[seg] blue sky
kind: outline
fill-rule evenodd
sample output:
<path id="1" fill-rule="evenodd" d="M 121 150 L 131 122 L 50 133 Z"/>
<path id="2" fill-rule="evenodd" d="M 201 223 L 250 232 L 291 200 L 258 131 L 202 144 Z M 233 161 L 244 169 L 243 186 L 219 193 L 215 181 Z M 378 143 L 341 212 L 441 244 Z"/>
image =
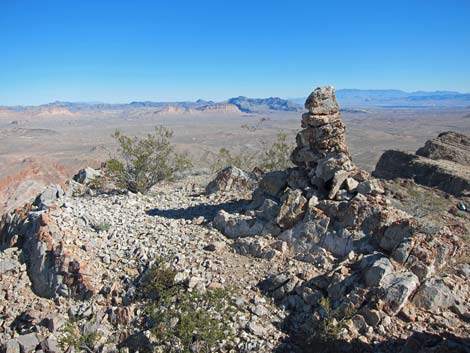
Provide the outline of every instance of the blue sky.
<path id="1" fill-rule="evenodd" d="M 275 0 L 205 1 L 114 0 L 110 1 L 88 0 L 0 0 L 0 105 L 39 104 L 57 100 L 123 102 L 138 100 L 193 100 L 198 98 L 220 100 L 239 95 L 258 97 L 274 96 L 302 97 L 319 84 L 332 84 L 339 88 L 392 88 L 408 90 L 454 90 L 470 92 L 470 0 L 320 1 L 279 1 Z"/>

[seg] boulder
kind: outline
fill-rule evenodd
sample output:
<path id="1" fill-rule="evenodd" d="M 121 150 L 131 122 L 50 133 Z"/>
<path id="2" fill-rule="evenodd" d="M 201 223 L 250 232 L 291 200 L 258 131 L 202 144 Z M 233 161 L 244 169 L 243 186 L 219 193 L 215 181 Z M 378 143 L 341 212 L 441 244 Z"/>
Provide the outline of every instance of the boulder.
<path id="1" fill-rule="evenodd" d="M 298 189 L 294 190 L 289 189 L 283 196 L 281 200 L 282 202 L 276 221 L 281 228 L 290 228 L 298 221 L 303 217 L 307 203 L 307 199 L 302 195 L 302 191 Z"/>
<path id="2" fill-rule="evenodd" d="M 343 184 L 349 176 L 349 172 L 348 172 L 341 170 L 335 173 L 331 183 L 331 188 L 329 192 L 328 197 L 330 199 L 334 199 Z"/>
<path id="3" fill-rule="evenodd" d="M 445 284 L 442 280 L 436 279 L 427 279 L 422 285 L 415 294 L 413 298 L 413 304 L 418 307 L 437 313 L 439 310 L 446 309 L 452 306 L 455 301 L 453 295 L 451 291 Z"/>
<path id="4" fill-rule="evenodd" d="M 361 193 L 362 194 L 371 194 L 375 195 L 382 194 L 384 193 L 384 189 L 381 184 L 379 180 L 375 179 L 371 179 L 359 183 L 357 187 L 357 192 Z"/>
<path id="5" fill-rule="evenodd" d="M 73 180 L 81 184 L 85 185 L 89 183 L 93 180 L 100 176 L 101 174 L 100 170 L 97 170 L 89 167 L 85 167 L 87 168 L 81 169 L 75 176 L 74 174 Z"/>
<path id="6" fill-rule="evenodd" d="M 376 254 L 371 254 L 364 257 L 361 263 L 361 267 L 363 268 L 363 275 L 365 283 L 370 287 L 375 287 L 379 285 L 384 277 L 390 274 L 395 270 L 389 258 L 379 253 L 374 253 Z"/>
<path id="7" fill-rule="evenodd" d="M 288 173 L 285 171 L 274 171 L 265 174 L 261 180 L 259 184 L 259 188 L 265 192 L 268 195 L 272 197 L 278 197 L 282 191 L 286 188 L 287 184 Z"/>
<path id="8" fill-rule="evenodd" d="M 315 171 L 315 175 L 325 181 L 325 182 L 331 180 L 334 176 L 336 172 L 341 171 L 353 171 L 354 167 L 348 155 L 344 153 L 340 153 L 332 156 L 326 157 L 318 161 L 317 167 Z"/>
<path id="9" fill-rule="evenodd" d="M 240 192 L 253 190 L 257 184 L 257 176 L 253 173 L 248 173 L 234 166 L 230 166 L 218 172 L 215 178 L 207 185 L 206 190 L 206 194 L 213 194 L 219 192 L 223 192 L 236 191 Z"/>
<path id="10" fill-rule="evenodd" d="M 320 246 L 326 249 L 336 256 L 343 257 L 353 250 L 353 242 L 354 240 L 352 234 L 346 229 L 341 229 L 336 231 L 330 231 L 325 234 L 320 243 Z"/>
<path id="11" fill-rule="evenodd" d="M 381 280 L 380 287 L 380 297 L 384 304 L 384 310 L 390 315 L 396 315 L 404 307 L 419 285 L 419 280 L 417 276 L 410 272 L 401 272 L 399 273 L 391 273 L 387 275 Z"/>
<path id="12" fill-rule="evenodd" d="M 57 202 L 65 196 L 65 193 L 61 186 L 56 184 L 52 184 L 48 186 L 47 186 L 45 190 L 39 195 L 36 198 L 34 204 L 38 206 L 39 207 L 50 207 L 57 204 Z"/>
<path id="13" fill-rule="evenodd" d="M 298 168 L 294 168 L 289 170 L 289 175 L 287 181 L 288 186 L 292 189 L 304 189 L 310 186 L 310 179 L 304 169 Z"/>
<path id="14" fill-rule="evenodd" d="M 256 216 L 261 219 L 266 221 L 270 221 L 274 219 L 278 216 L 280 210 L 280 206 L 279 203 L 271 199 L 265 199 L 261 206 L 255 212 Z"/>
<path id="15" fill-rule="evenodd" d="M 85 273 L 83 264 L 78 261 L 84 253 L 84 249 L 73 244 L 67 244 L 66 235 L 54 217 L 50 217 L 48 213 L 43 211 L 38 211 L 22 213 L 26 210 L 18 209 L 7 216 L 8 221 L 0 226 L 0 243 L 4 243 L 16 235 L 21 248 L 24 260 L 27 266 L 27 271 L 32 284 L 33 291 L 39 296 L 52 299 L 58 295 L 75 297 L 79 299 L 87 299 L 95 292 L 90 282 L 93 270 L 89 269 Z"/>
<path id="16" fill-rule="evenodd" d="M 1 351 L 5 353 L 20 353 L 20 346 L 16 339 L 11 339 L 3 343 L 3 346 Z"/>
<path id="17" fill-rule="evenodd" d="M 318 115 L 328 115 L 337 113 L 339 110 L 339 106 L 336 100 L 334 87 L 330 86 L 326 86 L 322 87 L 318 87 L 310 94 L 305 103 L 305 107 L 311 114 Z"/>
<path id="18" fill-rule="evenodd" d="M 36 347 L 40 344 L 40 341 L 38 337 L 35 333 L 31 333 L 19 336 L 15 339 L 19 345 L 21 353 L 30 353 L 36 351 Z"/>
<path id="19" fill-rule="evenodd" d="M 241 237 L 252 236 L 261 234 L 264 224 L 260 221 L 253 217 L 247 216 L 237 215 L 233 215 L 223 210 L 218 212 L 213 221 L 213 226 L 220 231 L 225 235 L 230 238 L 235 239 Z"/>
<path id="20" fill-rule="evenodd" d="M 410 238 L 415 232 L 414 228 L 414 224 L 412 219 L 403 219 L 394 222 L 387 227 L 379 239 L 379 244 L 382 249 L 392 252 L 396 248 L 405 240 Z"/>

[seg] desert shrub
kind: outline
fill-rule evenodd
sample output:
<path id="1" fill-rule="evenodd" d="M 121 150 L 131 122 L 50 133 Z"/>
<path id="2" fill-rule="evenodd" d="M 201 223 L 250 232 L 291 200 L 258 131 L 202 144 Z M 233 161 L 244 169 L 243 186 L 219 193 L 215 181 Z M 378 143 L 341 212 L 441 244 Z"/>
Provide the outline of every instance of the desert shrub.
<path id="1" fill-rule="evenodd" d="M 258 168 L 265 172 L 276 170 L 283 170 L 292 166 L 292 162 L 290 160 L 290 156 L 293 146 L 286 141 L 288 136 L 285 132 L 279 131 L 275 141 L 271 144 L 261 141 L 259 150 L 249 151 L 245 150 L 238 153 L 231 151 L 226 148 L 221 148 L 218 153 L 215 162 L 212 166 L 212 170 L 215 172 L 229 166 L 234 166 L 246 171 L 250 171 L 257 167 Z"/>
<path id="2" fill-rule="evenodd" d="M 262 151 L 261 163 L 259 167 L 265 171 L 284 170 L 292 166 L 292 163 L 290 159 L 290 155 L 293 149 L 293 146 L 287 142 L 287 133 L 279 131 L 276 139 L 271 146 L 266 149 Z"/>
<path id="3" fill-rule="evenodd" d="M 312 352 L 323 351 L 328 352 L 329 349 L 335 350 L 334 344 L 338 340 L 341 333 L 346 327 L 347 323 L 355 315 L 355 310 L 351 308 L 342 309 L 340 308 L 333 309 L 328 298 L 324 297 L 319 303 L 324 312 L 320 320 L 315 320 L 312 324 L 312 330 L 305 343 L 304 352 Z"/>
<path id="4" fill-rule="evenodd" d="M 165 180 L 173 180 L 176 174 L 192 166 L 186 155 L 174 152 L 174 148 L 170 142 L 173 132 L 165 127 L 161 126 L 155 128 L 155 132 L 147 134 L 145 138 L 140 139 L 136 137 L 128 137 L 117 129 L 112 136 L 120 146 L 118 150 L 120 158 L 111 159 L 107 163 L 107 169 L 116 179 L 119 186 L 126 188 L 132 192 L 137 192 L 146 193 L 153 186 L 159 182 Z"/>
<path id="5" fill-rule="evenodd" d="M 59 340 L 59 345 L 63 351 L 70 351 L 85 352 L 89 353 L 98 352 L 98 348 L 97 343 L 101 336 L 96 332 L 88 333 L 84 333 L 80 326 L 79 322 L 73 318 L 68 320 L 61 332 L 61 337 Z"/>
<path id="6" fill-rule="evenodd" d="M 96 232 L 101 233 L 99 232 L 109 231 L 111 227 L 111 224 L 106 222 L 100 222 L 102 223 L 92 224 L 92 227 Z"/>
<path id="7" fill-rule="evenodd" d="M 217 154 L 216 159 L 211 168 L 214 173 L 225 168 L 229 166 L 234 166 L 241 169 L 246 171 L 251 170 L 256 166 L 257 153 L 246 151 L 238 153 L 231 151 L 226 148 L 221 148 Z"/>
<path id="8" fill-rule="evenodd" d="M 145 311 L 153 324 L 151 331 L 158 343 L 165 346 L 167 352 L 208 352 L 224 340 L 230 339 L 231 335 L 228 324 L 230 317 L 234 312 L 228 291 L 223 289 L 209 290 L 202 292 L 195 290 L 189 291 L 184 284 L 175 284 L 176 271 L 160 263 L 150 270 L 148 274 L 148 281 L 143 292 L 152 298 L 145 307 Z"/>

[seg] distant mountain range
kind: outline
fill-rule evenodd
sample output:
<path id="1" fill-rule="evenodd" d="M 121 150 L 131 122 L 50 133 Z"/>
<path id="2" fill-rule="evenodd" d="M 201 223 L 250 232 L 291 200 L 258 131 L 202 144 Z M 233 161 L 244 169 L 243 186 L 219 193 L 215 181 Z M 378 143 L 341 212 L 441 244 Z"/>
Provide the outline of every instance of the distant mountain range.
<path id="1" fill-rule="evenodd" d="M 306 98 L 284 99 L 276 97 L 262 98 L 251 98 L 240 96 L 220 102 L 202 100 L 173 102 L 135 101 L 130 103 L 116 104 L 96 102 L 64 102 L 58 101 L 38 106 L 28 106 L 0 107 L 0 113 L 5 114 L 9 111 L 26 112 L 36 114 L 65 114 L 84 113 L 92 111 L 144 109 L 155 109 L 155 113 L 168 114 L 197 113 L 197 112 L 214 113 L 218 112 L 235 113 L 295 112 L 304 110 L 303 105 Z M 431 107 L 449 108 L 453 107 L 470 108 L 470 94 L 450 91 L 441 91 L 427 92 L 423 91 L 409 92 L 398 90 L 371 90 L 349 89 L 338 89 L 336 93 L 337 99 L 344 111 L 352 111 L 350 107 L 372 107 L 395 108 L 406 107 L 410 108 Z"/>
<path id="2" fill-rule="evenodd" d="M 408 92 L 400 90 L 371 90 L 349 89 L 337 89 L 336 94 L 337 99 L 341 107 L 349 107 L 353 106 L 360 107 L 372 106 L 381 107 L 411 107 L 470 107 L 470 94 L 451 91 L 438 91 L 428 92 L 424 91 Z M 290 100 L 301 105 L 305 100 L 305 98 L 299 98 Z"/>
<path id="3" fill-rule="evenodd" d="M 156 102 L 150 101 L 136 102 L 138 101 L 122 104 L 115 104 L 96 102 L 87 103 L 79 102 L 64 102 L 58 101 L 38 106 L 28 106 L 0 107 L 0 110 L 7 111 L 26 112 L 36 114 L 46 111 L 55 112 L 84 113 L 92 111 L 144 109 L 155 109 L 155 113 L 168 114 L 181 114 L 202 112 L 207 113 L 217 113 L 221 112 L 228 113 L 262 113 L 278 111 L 299 111 L 303 110 L 302 105 L 283 99 L 277 97 L 261 98 L 263 99 L 249 98 L 240 96 L 221 102 L 198 100 L 194 102 L 189 101 L 173 102 Z"/>

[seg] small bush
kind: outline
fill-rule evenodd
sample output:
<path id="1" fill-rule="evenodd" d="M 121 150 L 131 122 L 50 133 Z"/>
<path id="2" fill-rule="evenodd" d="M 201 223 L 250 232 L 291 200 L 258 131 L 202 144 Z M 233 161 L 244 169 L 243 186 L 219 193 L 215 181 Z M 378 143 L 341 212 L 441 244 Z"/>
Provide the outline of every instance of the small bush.
<path id="1" fill-rule="evenodd" d="M 292 162 L 290 160 L 290 155 L 294 147 L 286 141 L 288 136 L 285 132 L 278 132 L 276 140 L 270 145 L 262 141 L 261 144 L 260 149 L 256 151 L 243 151 L 239 153 L 235 153 L 225 148 L 220 149 L 212 168 L 214 172 L 229 166 L 234 166 L 246 171 L 250 171 L 257 167 L 258 168 L 265 172 L 276 170 L 283 170 L 292 166 Z"/>
<path id="2" fill-rule="evenodd" d="M 106 222 L 103 222 L 98 224 L 92 225 L 92 227 L 95 231 L 99 233 L 100 232 L 109 231 L 111 227 L 111 224 Z"/>
<path id="3" fill-rule="evenodd" d="M 287 138 L 288 136 L 285 132 L 279 131 L 277 135 L 276 141 L 268 148 L 262 152 L 262 157 L 260 167 L 263 171 L 284 170 L 292 166 L 292 161 L 291 163 L 290 157 L 293 147 L 291 144 L 287 143 Z"/>
<path id="4" fill-rule="evenodd" d="M 169 345 L 168 352 L 208 352 L 223 340 L 231 337 L 228 324 L 230 317 L 234 312 L 233 307 L 229 298 L 228 291 L 220 289 L 201 292 L 194 290 L 190 293 L 183 284 L 176 284 L 174 280 L 176 272 L 160 263 L 149 271 L 147 284 L 144 291 L 149 296 L 155 299 L 146 304 L 145 311 L 154 324 L 151 331 L 160 345 Z"/>
<path id="5" fill-rule="evenodd" d="M 340 308 L 334 309 L 332 308 L 328 298 L 326 297 L 320 301 L 320 305 L 324 312 L 322 318 L 318 321 L 315 320 L 312 325 L 312 331 L 306 342 L 304 349 L 307 352 L 313 352 L 322 351 L 327 352 L 331 349 L 335 351 L 334 343 L 338 340 L 341 332 L 345 329 L 348 322 L 354 315 L 355 313 L 354 309 L 350 308 L 342 310 Z"/>
<path id="6" fill-rule="evenodd" d="M 216 172 L 230 166 L 234 166 L 243 170 L 247 171 L 253 169 L 256 165 L 257 154 L 246 151 L 236 154 L 230 151 L 226 148 L 221 148 L 218 153 L 215 162 L 212 166 L 212 171 Z"/>
<path id="7" fill-rule="evenodd" d="M 78 352 L 85 352 L 89 353 L 98 351 L 97 342 L 100 338 L 100 336 L 97 332 L 89 333 L 84 334 L 80 328 L 78 321 L 74 319 L 69 319 L 65 325 L 62 331 L 62 336 L 59 340 L 59 344 L 63 351 L 74 350 Z"/>
<path id="8" fill-rule="evenodd" d="M 135 137 L 131 138 L 116 130 L 112 137 L 119 143 L 119 149 L 120 159 L 112 159 L 107 162 L 108 171 L 115 177 L 119 186 L 126 188 L 132 192 L 138 192 L 145 193 L 149 191 L 152 186 L 164 180 L 173 180 L 176 174 L 192 166 L 186 155 L 176 153 L 169 140 L 174 135 L 172 131 L 162 126 L 155 128 L 155 132 L 142 139 Z"/>

